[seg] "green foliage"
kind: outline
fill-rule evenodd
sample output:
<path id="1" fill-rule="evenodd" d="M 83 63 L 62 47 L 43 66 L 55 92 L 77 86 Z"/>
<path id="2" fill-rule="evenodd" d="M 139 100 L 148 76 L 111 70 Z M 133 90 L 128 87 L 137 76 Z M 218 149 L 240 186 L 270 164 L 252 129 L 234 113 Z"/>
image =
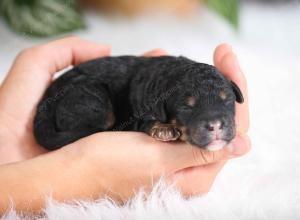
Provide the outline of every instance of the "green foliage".
<path id="1" fill-rule="evenodd" d="M 0 12 L 3 18 L 4 18 L 11 28 L 18 32 L 26 35 L 43 36 L 50 36 L 82 28 L 84 27 L 84 22 L 81 15 L 78 11 L 76 5 L 77 0 L 0 0 Z M 207 5 L 221 15 L 227 20 L 236 28 L 238 28 L 238 0 L 204 0 Z"/>
<path id="2" fill-rule="evenodd" d="M 233 25 L 233 27 L 237 29 L 238 27 L 238 11 L 239 1 L 237 0 L 205 0 L 206 4 L 211 8 L 213 9 L 227 20 Z"/>
<path id="3" fill-rule="evenodd" d="M 77 11 L 76 4 L 76 0 L 0 0 L 0 10 L 1 14 L 6 21 L 14 30 L 18 32 L 26 35 L 43 36 L 48 36 L 71 31 L 80 28 L 84 28 L 84 24 L 81 14 Z"/>

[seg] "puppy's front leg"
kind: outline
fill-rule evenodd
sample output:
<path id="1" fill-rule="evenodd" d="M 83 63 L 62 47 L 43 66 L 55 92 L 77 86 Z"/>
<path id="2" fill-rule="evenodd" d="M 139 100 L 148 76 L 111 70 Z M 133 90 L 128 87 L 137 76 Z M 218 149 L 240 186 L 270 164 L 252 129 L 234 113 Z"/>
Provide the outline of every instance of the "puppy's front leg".
<path id="1" fill-rule="evenodd" d="M 180 135 L 181 137 L 181 133 L 180 131 L 176 126 L 175 124 L 162 123 L 158 121 L 150 121 L 152 122 L 147 122 L 142 126 L 142 130 L 154 138 L 160 141 L 173 141 L 179 139 Z"/>

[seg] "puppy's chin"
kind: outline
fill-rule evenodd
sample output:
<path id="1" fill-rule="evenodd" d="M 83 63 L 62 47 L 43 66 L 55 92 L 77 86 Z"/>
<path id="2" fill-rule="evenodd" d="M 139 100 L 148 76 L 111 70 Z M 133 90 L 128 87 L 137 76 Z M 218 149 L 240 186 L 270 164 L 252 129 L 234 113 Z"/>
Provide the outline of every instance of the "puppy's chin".
<path id="1" fill-rule="evenodd" d="M 202 149 L 210 151 L 216 151 L 220 150 L 228 144 L 228 141 L 224 140 L 214 140 L 208 143 L 209 144 L 198 143 L 193 140 L 193 138 L 192 138 L 187 141 L 187 142 L 193 145 L 195 145 L 201 148 Z"/>
<path id="2" fill-rule="evenodd" d="M 223 140 L 215 140 L 213 141 L 207 145 L 205 147 L 206 150 L 211 151 L 215 151 L 220 150 L 224 147 L 226 146 L 227 142 Z"/>

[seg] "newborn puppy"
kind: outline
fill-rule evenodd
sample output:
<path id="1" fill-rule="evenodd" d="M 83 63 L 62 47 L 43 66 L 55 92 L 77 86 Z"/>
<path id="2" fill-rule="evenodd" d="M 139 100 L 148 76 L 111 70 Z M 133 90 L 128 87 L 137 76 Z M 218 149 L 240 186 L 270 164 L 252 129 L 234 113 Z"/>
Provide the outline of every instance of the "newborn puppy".
<path id="1" fill-rule="evenodd" d="M 193 61 L 184 57 L 174 57 L 170 56 L 152 57 L 121 56 L 119 57 L 107 57 L 94 60 L 76 66 L 53 82 L 47 90 L 38 107 L 34 122 L 34 134 L 38 143 L 48 149 L 53 150 L 97 132 L 106 131 L 139 131 L 144 132 L 161 141 L 171 141 L 179 139 L 208 150 L 219 150 L 235 137 L 235 101 L 242 103 L 243 99 L 242 93 L 235 83 L 228 80 L 213 66 Z"/>

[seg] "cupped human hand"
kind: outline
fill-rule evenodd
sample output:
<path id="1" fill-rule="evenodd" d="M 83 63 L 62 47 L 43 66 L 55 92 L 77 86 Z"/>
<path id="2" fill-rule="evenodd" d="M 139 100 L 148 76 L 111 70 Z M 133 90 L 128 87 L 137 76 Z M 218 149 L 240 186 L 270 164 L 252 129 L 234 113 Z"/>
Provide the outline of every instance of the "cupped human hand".
<path id="1" fill-rule="evenodd" d="M 154 183 L 162 176 L 170 183 L 174 183 L 186 197 L 205 193 L 209 191 L 217 175 L 228 160 L 232 158 L 239 157 L 245 154 L 250 150 L 251 144 L 247 133 L 249 126 L 248 97 L 246 80 L 239 66 L 238 61 L 230 46 L 226 44 L 222 44 L 216 48 L 214 55 L 214 62 L 216 67 L 229 79 L 235 82 L 240 88 L 244 96 L 245 100 L 243 104 L 236 104 L 236 120 L 237 134 L 233 141 L 227 146 L 221 150 L 212 152 L 200 149 L 185 143 L 175 142 L 171 143 L 159 142 L 144 134 L 132 132 L 124 133 L 106 132 L 88 137 L 76 143 L 83 147 L 88 147 L 92 150 L 85 151 L 91 156 L 89 160 L 93 167 L 99 168 L 105 164 L 98 173 L 104 174 L 105 178 L 100 178 L 107 194 L 114 198 L 128 199 L 141 187 L 150 191 Z M 157 50 L 155 55 L 167 55 L 163 50 Z"/>
<path id="2" fill-rule="evenodd" d="M 236 118 L 237 128 L 237 135 L 230 145 L 219 151 L 211 152 L 203 150 L 185 143 L 165 143 L 159 142 L 142 133 L 132 132 L 104 132 L 92 135 L 66 146 L 56 153 L 68 151 L 76 155 L 80 152 L 77 162 L 82 166 L 74 166 L 74 174 L 83 176 L 81 180 L 90 185 L 91 194 L 96 195 L 104 193 L 114 198 L 125 200 L 132 196 L 137 189 L 141 188 L 150 189 L 160 176 L 164 175 L 168 181 L 177 183 L 176 184 L 186 196 L 207 192 L 210 188 L 217 174 L 229 158 L 240 156 L 246 153 L 250 148 L 250 143 L 246 134 L 248 127 L 248 105 L 246 81 L 238 66 L 236 58 L 228 45 L 221 45 L 216 49 L 214 58 L 215 64 L 220 71 L 239 85 L 245 97 L 245 103 L 237 106 L 237 114 Z M 70 65 L 77 64 L 96 57 L 109 55 L 109 47 L 81 40 L 75 37 L 71 37 L 26 50 L 19 55 L 0 89 L 0 146 L 0 163 L 7 162 L 25 160 L 47 152 L 36 143 L 32 134 L 32 124 L 36 106 L 53 77 L 54 73 Z M 155 50 L 144 54 L 148 56 L 156 56 L 165 55 L 164 50 Z"/>
<path id="3" fill-rule="evenodd" d="M 69 37 L 58 40 L 48 43 L 23 50 L 19 53 L 0 88 L 0 164 L 25 160 L 47 152 L 44 148 L 38 145 L 33 136 L 33 120 L 37 105 L 49 85 L 53 79 L 55 73 L 68 67 L 74 65 L 99 57 L 110 55 L 110 46 L 83 40 L 77 37 Z M 158 56 L 164 53 L 162 49 L 154 49 L 145 53 L 144 56 Z"/>
<path id="4" fill-rule="evenodd" d="M 66 147 L 71 149 L 81 149 L 80 154 L 84 156 L 89 162 L 84 164 L 90 167 L 84 170 L 92 170 L 100 175 L 93 175 L 94 181 L 98 183 L 98 187 L 103 189 L 104 194 L 114 199 L 125 201 L 130 198 L 141 188 L 149 192 L 162 175 L 168 183 L 174 183 L 185 196 L 191 196 L 205 193 L 209 191 L 217 175 L 228 159 L 239 157 L 247 153 L 250 149 L 250 143 L 247 133 L 249 125 L 248 100 L 247 87 L 245 78 L 241 71 L 236 57 L 228 45 L 224 44 L 218 47 L 215 51 L 214 58 L 215 65 L 226 77 L 235 82 L 242 90 L 245 100 L 243 104 L 236 104 L 237 111 L 236 113 L 237 135 L 233 141 L 223 149 L 215 152 L 206 151 L 182 142 L 159 142 L 143 133 L 131 132 L 102 132 L 82 139 Z M 163 50 L 156 50 L 154 55 L 167 55 Z"/>
<path id="5" fill-rule="evenodd" d="M 23 50 L 16 58 L 0 89 L 0 164 L 28 159 L 48 151 L 37 144 L 33 136 L 33 120 L 37 105 L 43 94 L 53 78 L 53 74 L 69 66 L 74 65 L 101 56 L 107 56 L 111 53 L 109 46 L 94 43 L 82 40 L 76 37 L 69 37 L 64 39 Z"/>

